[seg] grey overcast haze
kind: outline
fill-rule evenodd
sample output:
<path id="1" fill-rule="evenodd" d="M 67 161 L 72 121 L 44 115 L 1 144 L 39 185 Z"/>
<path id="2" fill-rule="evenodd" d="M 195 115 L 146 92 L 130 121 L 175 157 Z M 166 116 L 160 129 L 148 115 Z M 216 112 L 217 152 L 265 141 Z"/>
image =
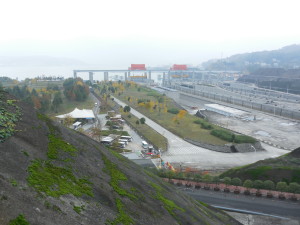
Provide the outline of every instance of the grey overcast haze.
<path id="1" fill-rule="evenodd" d="M 72 58 L 83 62 L 89 65 L 96 65 L 102 68 L 126 68 L 132 63 L 143 63 L 149 66 L 156 66 L 169 65 L 174 63 L 198 66 L 204 61 L 215 58 L 227 57 L 239 53 L 278 49 L 284 46 L 294 44 L 300 44 L 300 31 L 299 27 L 300 15 L 299 10 L 300 2 L 296 0 L 242 0 L 188 0 L 184 1 L 172 0 L 116 0 L 112 1 L 94 0 L 79 1 L 75 0 L 12 0 L 0 2 L 0 12 L 1 29 L 0 38 L 0 57 L 41 56 Z"/>

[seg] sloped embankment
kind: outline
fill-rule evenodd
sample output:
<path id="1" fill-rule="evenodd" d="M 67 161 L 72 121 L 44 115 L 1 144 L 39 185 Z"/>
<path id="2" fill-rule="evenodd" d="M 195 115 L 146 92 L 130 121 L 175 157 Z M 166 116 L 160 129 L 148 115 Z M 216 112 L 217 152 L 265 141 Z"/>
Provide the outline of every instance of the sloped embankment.
<path id="1" fill-rule="evenodd" d="M 291 152 L 282 156 L 259 161 L 255 163 L 245 166 L 231 169 L 227 171 L 220 176 L 225 177 L 225 176 L 234 177 L 238 177 L 243 180 L 249 179 L 254 180 L 271 180 L 275 182 L 281 182 L 279 181 L 290 182 L 296 182 L 300 183 L 300 147 Z"/>
<path id="2" fill-rule="evenodd" d="M 168 184 L 163 182 L 157 177 L 121 156 L 105 148 L 93 140 L 81 134 L 60 126 L 42 115 L 38 114 L 29 106 L 20 102 L 16 102 L 22 113 L 22 118 L 15 125 L 16 132 L 4 142 L 0 144 L 0 224 L 6 224 L 15 219 L 26 220 L 32 225 L 49 224 L 53 225 L 100 224 L 215 224 L 239 224 L 235 220 L 223 213 L 193 200 L 178 191 Z"/>

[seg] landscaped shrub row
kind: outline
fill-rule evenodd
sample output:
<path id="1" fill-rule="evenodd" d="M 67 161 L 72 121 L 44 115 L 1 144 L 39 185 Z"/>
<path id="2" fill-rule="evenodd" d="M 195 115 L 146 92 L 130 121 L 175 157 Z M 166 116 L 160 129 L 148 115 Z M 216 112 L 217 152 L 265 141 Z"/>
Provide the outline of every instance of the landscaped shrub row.
<path id="1" fill-rule="evenodd" d="M 203 175 L 198 173 L 185 172 L 175 172 L 168 170 L 154 170 L 152 171 L 158 175 L 158 176 L 171 179 L 179 179 L 199 182 L 214 183 L 223 183 L 227 185 L 242 186 L 248 188 L 264 189 L 269 190 L 274 190 L 284 192 L 296 193 L 300 193 L 300 184 L 296 183 L 297 182 L 292 182 L 288 184 L 285 182 L 278 182 L 276 183 L 270 180 L 264 180 L 266 181 L 259 180 L 255 180 L 253 181 L 249 179 L 243 181 L 239 178 L 235 177 L 236 178 L 225 177 L 221 179 L 217 176 L 211 176 L 208 174 Z"/>
<path id="2" fill-rule="evenodd" d="M 209 122 L 208 122 L 204 120 L 195 120 L 194 123 L 196 124 L 200 124 L 201 126 L 201 128 L 210 130 L 213 129 L 212 123 L 211 125 Z"/>
<path id="3" fill-rule="evenodd" d="M 229 131 L 220 129 L 215 129 L 211 131 L 211 134 L 223 140 L 236 143 L 255 143 L 256 141 L 255 139 L 249 136 L 243 135 L 236 135 Z"/>
<path id="4" fill-rule="evenodd" d="M 175 108 L 172 108 L 167 110 L 168 113 L 177 114 L 179 113 L 179 110 Z"/>
<path id="5" fill-rule="evenodd" d="M 221 139 L 226 141 L 233 142 L 234 138 L 234 134 L 230 132 L 225 130 L 215 129 L 211 131 L 211 134 Z"/>

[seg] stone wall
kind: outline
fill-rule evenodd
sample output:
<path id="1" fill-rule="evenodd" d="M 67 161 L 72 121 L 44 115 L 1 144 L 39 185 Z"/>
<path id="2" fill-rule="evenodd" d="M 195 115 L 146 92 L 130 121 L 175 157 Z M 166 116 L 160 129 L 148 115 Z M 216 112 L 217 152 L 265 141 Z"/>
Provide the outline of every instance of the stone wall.
<path id="1" fill-rule="evenodd" d="M 261 146 L 260 142 L 257 142 L 253 144 L 246 143 L 240 144 L 230 144 L 221 146 L 208 144 L 199 142 L 190 139 L 186 139 L 186 137 L 184 140 L 194 145 L 204 148 L 214 151 L 226 153 L 237 153 L 237 152 L 241 153 L 250 152 L 261 151 L 265 151 L 265 149 Z"/>

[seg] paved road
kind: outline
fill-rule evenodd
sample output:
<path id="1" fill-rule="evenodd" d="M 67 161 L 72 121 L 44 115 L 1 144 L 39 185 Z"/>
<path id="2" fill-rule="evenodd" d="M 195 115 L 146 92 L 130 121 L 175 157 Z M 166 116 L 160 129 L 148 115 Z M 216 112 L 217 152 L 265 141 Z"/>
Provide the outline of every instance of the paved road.
<path id="1" fill-rule="evenodd" d="M 210 191 L 205 190 L 201 189 L 197 190 L 184 188 L 180 188 L 184 193 L 188 194 L 194 198 L 194 199 L 202 201 L 208 204 L 213 205 L 231 208 L 246 210 L 251 211 L 283 217 L 291 218 L 300 220 L 300 205 L 299 201 L 297 202 L 293 202 L 289 200 L 267 199 L 264 197 L 259 198 L 259 197 L 240 195 L 242 194 L 236 195 L 236 194 L 220 192 Z"/>
<path id="2" fill-rule="evenodd" d="M 236 166 L 240 166 L 255 162 L 267 158 L 276 157 L 286 153 L 286 151 L 269 146 L 264 145 L 266 151 L 263 152 L 235 153 L 234 154 L 217 152 L 213 151 L 193 145 L 187 142 L 170 132 L 142 114 L 135 110 L 131 108 L 131 113 L 139 118 L 144 117 L 148 125 L 167 138 L 169 143 L 169 150 L 162 155 L 162 159 L 167 162 L 169 162 L 175 166 L 179 166 L 179 165 L 201 169 L 214 170 L 231 168 Z M 114 97 L 115 101 L 120 105 L 125 106 L 126 104 Z M 159 160 L 155 161 L 158 165 Z"/>

